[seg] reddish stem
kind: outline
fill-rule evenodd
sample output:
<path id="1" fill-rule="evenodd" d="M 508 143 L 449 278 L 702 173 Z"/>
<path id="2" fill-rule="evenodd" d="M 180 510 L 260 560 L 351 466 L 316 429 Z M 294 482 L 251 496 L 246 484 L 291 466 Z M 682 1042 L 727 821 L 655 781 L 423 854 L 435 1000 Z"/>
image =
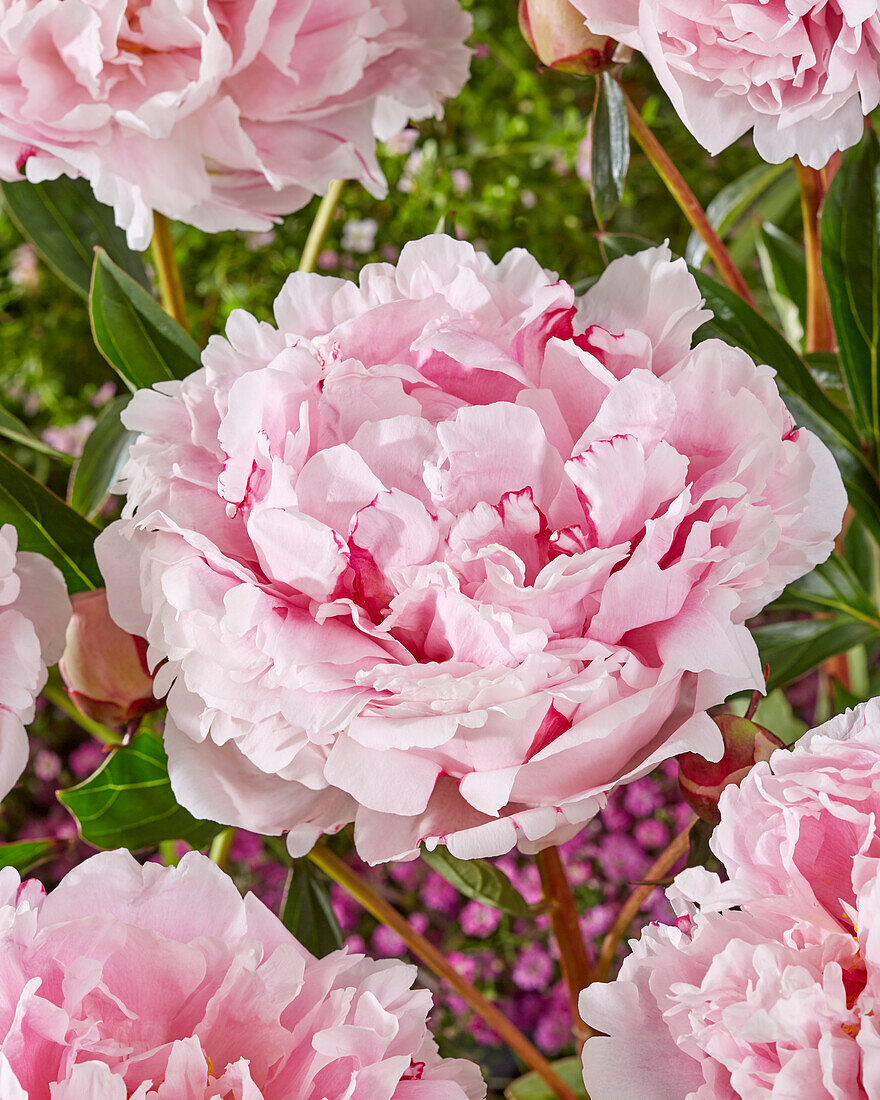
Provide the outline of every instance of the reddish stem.
<path id="1" fill-rule="evenodd" d="M 823 351 L 833 351 L 835 347 L 835 337 L 831 319 L 829 300 L 821 266 L 819 223 L 821 207 L 826 190 L 821 171 L 807 167 L 796 158 L 794 162 L 801 189 L 801 201 L 807 269 L 807 310 L 805 348 L 806 352 Z"/>
<path id="2" fill-rule="evenodd" d="M 539 1076 L 559 1100 L 577 1100 L 575 1093 L 562 1079 L 550 1063 L 503 1013 L 452 967 L 443 953 L 410 925 L 406 919 L 327 847 L 319 843 L 314 846 L 308 857 L 334 881 L 342 887 L 378 920 L 396 932 L 404 940 L 411 952 L 436 974 L 450 985 L 461 998 L 485 1020 L 530 1069 Z"/>
<path id="3" fill-rule="evenodd" d="M 624 96 L 632 134 L 694 229 L 704 241 L 720 275 L 730 288 L 754 308 L 755 301 L 743 277 L 694 194 L 662 146 L 642 118 L 640 113 L 624 91 Z"/>
<path id="4" fill-rule="evenodd" d="M 592 965 L 579 921 L 576 902 L 557 847 L 550 847 L 538 853 L 536 859 L 553 932 L 559 945 L 561 966 L 568 994 L 572 1015 L 574 1033 L 580 1049 L 587 1037 L 592 1033 L 581 1020 L 578 1005 L 580 992 L 592 981 Z"/>
<path id="5" fill-rule="evenodd" d="M 688 851 L 690 831 L 696 819 L 695 817 L 683 831 L 679 833 L 648 870 L 645 877 L 648 881 L 634 890 L 621 909 L 613 926 L 604 939 L 596 968 L 595 979 L 599 981 L 606 981 L 618 946 L 625 935 L 631 923 L 657 885 L 650 880 L 658 880 L 664 878 L 681 857 Z"/>

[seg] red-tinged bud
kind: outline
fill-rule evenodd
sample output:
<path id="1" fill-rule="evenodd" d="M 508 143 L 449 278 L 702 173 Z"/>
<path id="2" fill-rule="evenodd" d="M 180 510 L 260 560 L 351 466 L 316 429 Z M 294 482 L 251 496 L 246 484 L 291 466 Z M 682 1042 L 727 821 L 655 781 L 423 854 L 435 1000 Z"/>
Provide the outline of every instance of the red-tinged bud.
<path id="1" fill-rule="evenodd" d="M 128 634 L 115 624 L 110 617 L 105 589 L 101 589 L 72 596 L 73 612 L 66 633 L 65 649 L 59 664 L 60 672 L 71 699 L 84 715 L 106 726 L 122 726 L 163 704 L 153 696 L 153 677 L 149 672 L 146 660 L 147 643 L 144 639 Z"/>
<path id="2" fill-rule="evenodd" d="M 618 44 L 614 39 L 594 34 L 585 25 L 584 16 L 567 0 L 520 0 L 518 10 L 520 29 L 525 39 L 544 65 L 559 71 L 581 75 L 595 75 L 627 59 L 617 54 Z"/>
<path id="3" fill-rule="evenodd" d="M 784 743 L 768 730 L 748 719 L 729 714 L 721 714 L 713 718 L 724 738 L 724 754 L 718 762 L 712 762 L 695 753 L 684 753 L 679 758 L 679 784 L 684 797 L 700 818 L 713 825 L 720 823 L 719 800 L 723 789 L 730 784 L 739 784 L 755 763 L 768 760 L 776 749 L 785 747 Z"/>

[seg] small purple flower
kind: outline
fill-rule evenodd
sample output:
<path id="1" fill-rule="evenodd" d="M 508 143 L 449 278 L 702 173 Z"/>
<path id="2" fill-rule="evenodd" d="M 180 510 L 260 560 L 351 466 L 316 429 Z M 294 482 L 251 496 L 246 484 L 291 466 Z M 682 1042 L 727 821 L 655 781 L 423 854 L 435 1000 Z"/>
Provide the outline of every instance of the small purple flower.
<path id="1" fill-rule="evenodd" d="M 470 900 L 462 911 L 460 917 L 461 928 L 468 937 L 483 938 L 492 934 L 497 928 L 501 918 L 501 914 L 499 910 L 485 905 L 475 900 Z"/>
<path id="2" fill-rule="evenodd" d="M 652 779 L 647 777 L 636 781 L 626 787 L 623 796 L 623 803 L 626 810 L 637 818 L 648 818 L 664 805 L 665 800 L 657 783 Z"/>
<path id="3" fill-rule="evenodd" d="M 40 749 L 37 753 L 34 760 L 34 772 L 37 778 L 43 782 L 51 782 L 60 774 L 62 767 L 62 761 L 57 754 L 47 749 Z"/>
<path id="4" fill-rule="evenodd" d="M 645 849 L 652 850 L 664 848 L 669 842 L 669 832 L 666 826 L 655 818 L 649 818 L 637 823 L 634 830 L 634 836 L 639 845 Z"/>
<path id="5" fill-rule="evenodd" d="M 460 896 L 454 886 L 437 873 L 431 872 L 422 887 L 419 893 L 420 900 L 424 906 L 445 914 L 450 915 L 455 912 L 459 904 Z"/>
<path id="6" fill-rule="evenodd" d="M 599 816 L 599 820 L 604 828 L 611 831 L 624 831 L 630 828 L 632 824 L 632 817 L 623 809 L 618 799 L 609 800 L 609 802 Z"/>
<path id="7" fill-rule="evenodd" d="M 585 939 L 591 939 L 596 936 L 603 935 L 610 929 L 615 919 L 616 913 L 614 906 L 607 904 L 599 904 L 588 909 L 578 920 Z"/>
<path id="8" fill-rule="evenodd" d="M 89 775 L 99 767 L 105 757 L 102 745 L 96 741 L 87 741 L 80 745 L 71 752 L 68 761 L 70 769 L 75 777 L 82 778 Z"/>
<path id="9" fill-rule="evenodd" d="M 556 1008 L 543 1014 L 535 1029 L 535 1040 L 540 1049 L 550 1055 L 555 1054 L 569 1043 L 572 1037 L 572 1025 L 570 1013 L 567 1008 Z"/>
<path id="10" fill-rule="evenodd" d="M 404 940 L 395 932 L 384 925 L 379 925 L 373 933 L 371 940 L 372 951 L 379 957 L 398 957 L 404 954 L 407 949 Z"/>
<path id="11" fill-rule="evenodd" d="M 633 837 L 620 833 L 609 833 L 600 843 L 597 855 L 597 861 L 606 879 L 630 881 L 637 879 L 643 874 L 649 862 L 647 855 Z"/>
<path id="12" fill-rule="evenodd" d="M 512 971 L 512 979 L 518 988 L 529 991 L 543 989 L 551 980 L 555 969 L 553 960 L 548 952 L 541 944 L 534 943 L 526 946 L 517 959 Z"/>

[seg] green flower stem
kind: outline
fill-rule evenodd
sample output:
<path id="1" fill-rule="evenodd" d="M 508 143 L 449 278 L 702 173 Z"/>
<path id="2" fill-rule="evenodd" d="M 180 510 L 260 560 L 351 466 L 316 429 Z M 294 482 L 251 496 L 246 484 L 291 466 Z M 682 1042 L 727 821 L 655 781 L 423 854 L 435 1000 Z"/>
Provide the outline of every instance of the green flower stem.
<path id="1" fill-rule="evenodd" d="M 80 712 L 70 698 L 60 681 L 57 671 L 53 670 L 48 681 L 41 694 L 53 705 L 61 710 L 86 732 L 107 746 L 118 747 L 121 743 L 121 738 L 118 733 L 93 720 Z"/>
<path id="2" fill-rule="evenodd" d="M 755 301 L 742 275 L 709 220 L 701 205 L 665 150 L 644 121 L 636 107 L 624 92 L 631 133 L 694 229 L 704 241 L 719 273 L 730 288 L 754 308 Z"/>
<path id="3" fill-rule="evenodd" d="M 321 201 L 307 238 L 298 270 L 302 272 L 314 272 L 317 260 L 343 190 L 345 180 L 332 180 L 327 192 Z"/>
<path id="4" fill-rule="evenodd" d="M 164 215 L 154 212 L 154 232 L 151 244 L 151 250 L 156 270 L 163 309 L 188 331 L 185 297 L 168 220 Z"/>
<path id="5" fill-rule="evenodd" d="M 536 860 L 541 880 L 544 899 L 549 911 L 551 926 L 559 946 L 562 971 L 568 993 L 575 1036 L 579 1050 L 592 1032 L 581 1020 L 578 1005 L 580 993 L 592 981 L 592 966 L 587 946 L 580 926 L 576 902 L 557 847 L 553 846 L 538 852 Z"/>
<path id="6" fill-rule="evenodd" d="M 476 1012 L 483 1018 L 508 1045 L 513 1052 L 551 1088 L 559 1100 L 576 1100 L 576 1095 L 559 1076 L 550 1063 L 498 1008 L 489 1001 L 451 966 L 445 955 L 428 940 L 413 929 L 406 919 L 345 863 L 326 847 L 319 842 L 307 856 L 335 882 L 343 888 L 373 916 L 398 934 L 417 958 L 444 981 Z"/>
<path id="7" fill-rule="evenodd" d="M 696 816 L 673 840 L 646 872 L 645 882 L 634 890 L 621 909 L 613 926 L 604 938 L 595 972 L 595 981 L 607 981 L 617 948 L 628 930 L 630 924 L 658 884 L 657 880 L 663 879 L 675 864 L 689 849 L 691 828 L 696 820 Z"/>
<path id="8" fill-rule="evenodd" d="M 227 827 L 215 836 L 210 848 L 209 855 L 210 859 L 218 865 L 221 869 L 225 868 L 231 846 L 235 838 L 236 830 L 234 827 Z"/>

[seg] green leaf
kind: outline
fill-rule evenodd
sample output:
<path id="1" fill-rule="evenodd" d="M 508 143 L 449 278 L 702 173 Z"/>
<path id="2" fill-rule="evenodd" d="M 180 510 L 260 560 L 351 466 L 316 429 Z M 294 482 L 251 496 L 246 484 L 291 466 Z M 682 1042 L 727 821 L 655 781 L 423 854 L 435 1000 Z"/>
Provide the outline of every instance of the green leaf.
<path id="1" fill-rule="evenodd" d="M 120 418 L 121 413 L 130 401 L 130 395 L 123 395 L 113 399 L 105 405 L 98 417 L 96 424 L 85 443 L 82 454 L 75 467 L 70 492 L 70 504 L 75 510 L 91 519 L 99 513 L 109 494 L 110 488 L 127 457 L 130 446 L 137 434 L 125 428 Z"/>
<path id="2" fill-rule="evenodd" d="M 783 686 L 811 671 L 829 658 L 848 651 L 856 646 L 880 640 L 880 614 L 849 563 L 836 552 L 808 575 L 791 584 L 770 607 L 770 611 L 802 611 L 818 616 L 810 620 L 783 622 L 760 626 L 753 630 L 762 658 L 770 667 L 768 690 Z"/>
<path id="3" fill-rule="evenodd" d="M 127 743 L 111 751 L 100 767 L 88 778 L 76 786 L 59 791 L 56 796 L 76 818 L 83 839 L 95 847 L 105 849 L 122 846 L 134 851 L 149 849 L 166 840 L 183 840 L 194 848 L 206 847 L 221 828 L 218 824 L 196 819 L 178 804 L 172 791 L 167 769 L 167 758 L 161 738 L 143 729 Z"/>
<path id="4" fill-rule="evenodd" d="M 304 858 L 296 860 L 288 874 L 281 910 L 281 919 L 285 926 L 307 950 L 317 957 L 322 957 L 342 946 L 342 932 L 325 886 L 318 878 L 309 860 Z"/>
<path id="5" fill-rule="evenodd" d="M 531 909 L 503 872 L 494 865 L 482 859 L 463 860 L 451 855 L 445 846 L 438 846 L 432 851 L 422 847 L 421 856 L 425 862 L 466 896 L 489 906 L 518 917 L 531 917 Z"/>
<path id="6" fill-rule="evenodd" d="M 15 443 L 26 447 L 36 452 L 44 454 L 70 465 L 73 460 L 71 456 L 59 451 L 45 443 L 34 435 L 24 422 L 0 406 L 0 435 Z"/>
<path id="7" fill-rule="evenodd" d="M 806 283 L 804 250 L 792 239 L 766 222 L 762 230 L 757 231 L 756 248 L 765 284 L 787 340 L 797 349 L 801 346 L 804 334 L 804 318 L 806 310 Z"/>
<path id="8" fill-rule="evenodd" d="M 61 177 L 51 182 L 32 184 L 25 180 L 1 183 L 5 208 L 18 228 L 34 245 L 42 257 L 61 279 L 84 298 L 88 298 L 94 249 L 101 246 L 124 271 L 146 288 L 149 284 L 141 255 L 128 248 L 124 232 L 115 225 L 113 210 L 97 202 L 87 180 Z"/>
<path id="9" fill-rule="evenodd" d="M 13 867 L 22 875 L 54 857 L 64 845 L 64 841 L 55 837 L 28 841 L 0 844 L 0 867 Z"/>
<path id="10" fill-rule="evenodd" d="M 768 691 L 784 686 L 805 675 L 828 659 L 862 644 L 877 640 L 877 632 L 874 626 L 842 614 L 834 614 L 826 618 L 783 622 L 759 626 L 752 630 L 762 662 L 769 665 Z"/>
<path id="11" fill-rule="evenodd" d="M 876 445 L 880 443 L 880 378 L 878 374 L 878 350 L 880 343 L 880 202 L 880 144 L 870 128 L 860 143 L 845 153 L 824 201 L 820 226 L 822 265 L 843 369 L 857 422 L 866 436 Z"/>
<path id="12" fill-rule="evenodd" d="M 814 613 L 831 612 L 844 614 L 854 620 L 868 624 L 880 634 L 880 614 L 850 565 L 845 558 L 834 552 L 825 562 L 820 564 L 810 573 L 789 585 L 782 594 L 771 606 L 775 609 L 806 611 Z"/>
<path id="13" fill-rule="evenodd" d="M 601 226 L 611 217 L 623 197 L 630 156 L 629 126 L 624 95 L 617 81 L 607 72 L 603 72 L 597 79 L 595 100 L 591 123 L 592 130 L 591 151 L 591 176 L 590 185 L 592 204 L 597 223 Z"/>
<path id="14" fill-rule="evenodd" d="M 104 251 L 99 249 L 95 254 L 89 303 L 93 335 L 97 347 L 131 390 L 149 387 L 159 382 L 183 378 L 200 367 L 199 349 L 188 333 L 167 314 L 149 293 L 116 265 Z"/>
<path id="15" fill-rule="evenodd" d="M 835 405 L 818 385 L 805 361 L 777 331 L 736 294 L 701 272 L 693 271 L 695 278 L 714 317 L 697 331 L 695 340 L 717 337 L 746 350 L 756 362 L 768 364 L 776 370 L 778 385 L 788 408 L 797 424 L 817 434 L 834 456 L 846 486 L 850 503 L 868 528 L 876 542 L 880 543 L 880 489 L 868 463 L 861 438 L 844 410 Z"/>
<path id="16" fill-rule="evenodd" d="M 789 164 L 783 163 L 778 165 L 760 164 L 726 186 L 713 198 L 706 209 L 708 220 L 719 235 L 723 237 L 752 205 L 778 180 L 787 172 L 792 172 Z M 697 268 L 701 267 L 707 258 L 708 250 L 701 237 L 693 230 L 686 245 L 685 258 L 690 265 Z"/>
<path id="17" fill-rule="evenodd" d="M 536 1073 L 531 1072 L 511 1083 L 505 1091 L 505 1100 L 556 1100 L 556 1094 Z M 589 1100 L 584 1086 L 581 1059 L 575 1055 L 552 1063 L 554 1069 L 560 1077 L 571 1089 L 580 1100 Z"/>
<path id="18" fill-rule="evenodd" d="M 93 545 L 98 532 L 95 527 L 0 451 L 0 524 L 11 523 L 18 529 L 18 549 L 42 553 L 59 567 L 71 593 L 89 590 L 104 585 L 95 557 Z"/>
<path id="19" fill-rule="evenodd" d="M 787 297 L 797 308 L 800 315 L 805 316 L 807 307 L 807 288 L 806 265 L 804 248 L 799 242 L 772 223 L 765 221 L 761 227 L 760 234 L 770 260 L 777 289 Z"/>

